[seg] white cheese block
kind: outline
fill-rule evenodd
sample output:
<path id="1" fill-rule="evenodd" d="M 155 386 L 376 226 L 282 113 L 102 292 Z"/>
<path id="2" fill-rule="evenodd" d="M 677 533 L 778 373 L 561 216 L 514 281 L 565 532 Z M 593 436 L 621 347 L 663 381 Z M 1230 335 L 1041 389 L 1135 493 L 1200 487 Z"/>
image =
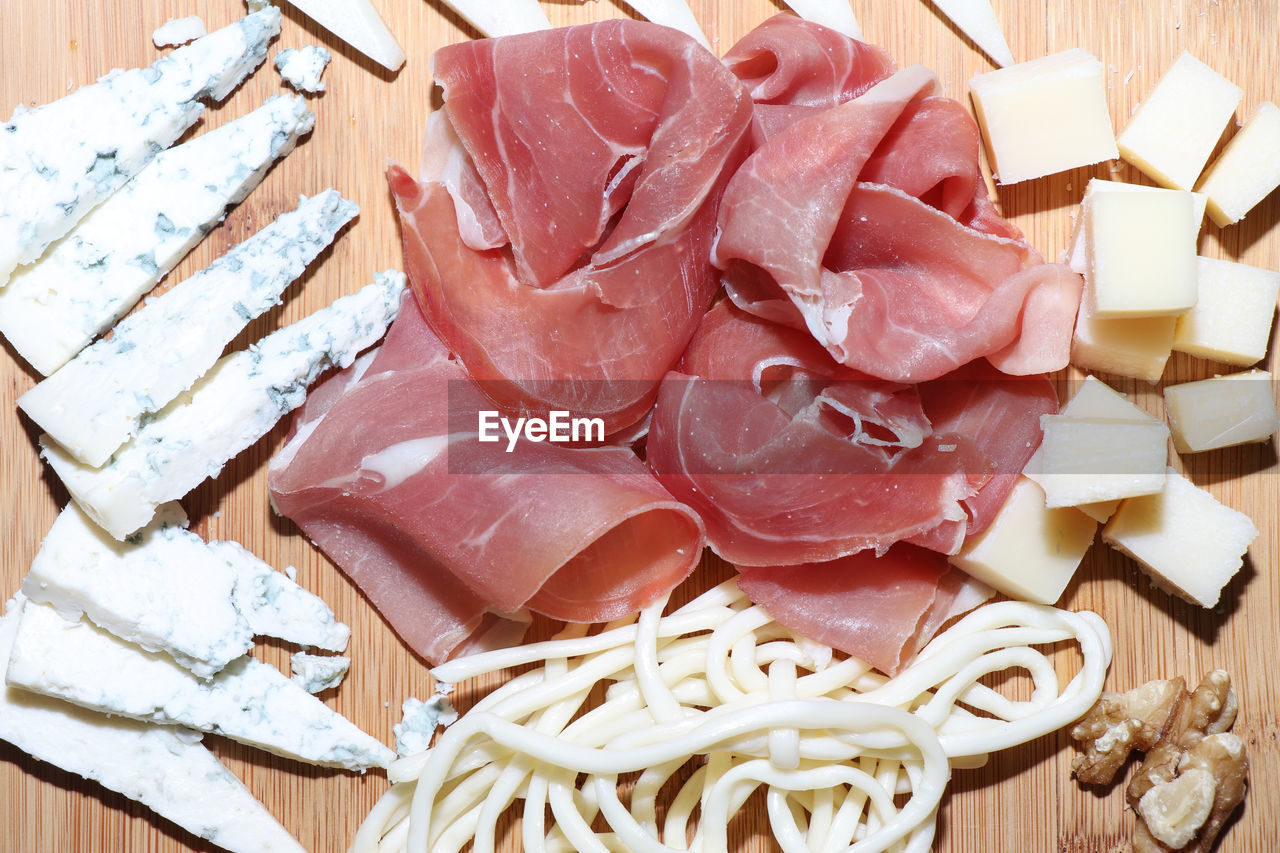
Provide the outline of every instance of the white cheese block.
<path id="1" fill-rule="evenodd" d="M 22 587 L 29 600 L 54 606 L 66 619 L 79 619 L 82 615 L 112 634 L 151 651 L 165 652 L 197 676 L 207 678 L 252 648 L 254 636 L 271 636 L 295 643 L 336 651 L 345 649 L 351 632 L 318 597 L 314 596 L 234 542 L 207 542 L 185 528 L 188 520 L 177 502 L 160 506 L 152 522 L 124 543 L 111 538 L 71 503 L 62 511 L 47 535 Z"/>
<path id="2" fill-rule="evenodd" d="M 291 681 L 310 694 L 316 694 L 338 686 L 350 668 L 351 659 L 343 656 L 326 656 L 310 654 L 305 652 L 297 652 L 292 655 L 290 660 L 292 676 Z"/>
<path id="3" fill-rule="evenodd" d="M 232 853 L 303 853 L 302 847 L 200 741 L 201 734 L 177 727 L 157 726 L 95 713 L 56 699 L 7 686 L 0 677 L 0 738 L 42 761 L 98 783 L 139 802 L 166 819 Z M 9 602 L 0 623 L 0 675 L 7 666 L 24 603 L 21 594 Z"/>
<path id="4" fill-rule="evenodd" d="M 290 4 L 301 11 L 323 27 L 366 56 L 392 71 L 399 69 L 405 62 L 405 55 L 401 47 L 369 0 L 290 0 Z M 487 0 L 482 4 L 487 8 L 493 4 Z M 537 0 L 526 0 L 535 6 Z M 500 15 L 501 11 L 495 11 L 489 14 Z"/>
<path id="5" fill-rule="evenodd" d="M 83 510 L 112 536 L 120 540 L 147 524 L 161 504 L 180 498 L 204 480 L 217 474 L 226 462 L 261 438 L 286 414 L 302 404 L 308 386 L 328 367 L 349 365 L 358 353 L 380 339 L 397 313 L 404 288 L 403 272 L 380 273 L 376 283 L 264 338 L 251 348 L 224 357 L 196 385 L 156 415 L 101 469 L 80 464 L 55 442 L 42 437 L 43 454 Z"/>
<path id="6" fill-rule="evenodd" d="M 1149 192 L 1097 192 L 1090 197 L 1084 210 L 1089 252 L 1089 269 L 1086 275 L 1086 302 L 1091 316 L 1102 319 L 1179 315 L 1196 303 L 1196 240 L 1199 226 L 1194 217 L 1193 199 L 1188 191 L 1152 188 Z"/>
<path id="7" fill-rule="evenodd" d="M 1163 392 L 1166 410 L 1176 450 L 1181 453 L 1199 452 L 1248 443 L 1268 441 L 1280 427 L 1280 417 L 1277 413 L 1271 372 L 1255 370 L 1202 380 L 1166 386 Z"/>
<path id="8" fill-rule="evenodd" d="M 1072 343 L 1071 362 L 1079 368 L 1141 379 L 1154 383 L 1159 381 L 1172 351 L 1174 332 L 1177 320 L 1175 316 L 1137 318 L 1104 319 L 1089 316 L 1087 310 L 1081 310 L 1078 316 Z"/>
<path id="9" fill-rule="evenodd" d="M 1185 50 L 1176 58 L 1141 104 L 1117 139 L 1120 155 L 1163 186 L 1186 190 L 1193 188 L 1243 96 L 1243 90 Z"/>
<path id="10" fill-rule="evenodd" d="M 1105 95 L 1102 63 L 1088 52 L 1076 48 L 971 77 L 970 86 L 977 116 L 999 183 L 1011 184 L 1119 157 Z"/>
<path id="11" fill-rule="evenodd" d="M 49 605 L 26 603 L 12 649 L 7 676 L 10 685 L 70 701 L 88 709 L 163 725 L 177 725 L 222 735 L 276 754 L 315 764 L 357 770 L 387 766 L 395 754 L 271 666 L 245 655 L 204 682 L 165 655 L 149 652 L 109 634 L 86 620 L 68 621 Z"/>
<path id="12" fill-rule="evenodd" d="M 157 155 L 147 167 L 88 215 L 38 261 L 15 270 L 7 287 L 0 289 L 0 332 L 33 367 L 46 376 L 58 369 L 119 318 L 162 277 L 222 218 L 228 206 L 240 202 L 261 180 L 272 163 L 291 152 L 299 136 L 311 130 L 315 119 L 300 98 L 274 97 L 255 111 Z"/>
<path id="13" fill-rule="evenodd" d="M 1083 275 L 1089 273 L 1089 260 L 1090 250 L 1086 225 L 1085 209 L 1094 193 L 1101 192 L 1145 192 L 1160 189 L 1144 185 L 1127 183 L 1096 178 L 1091 178 L 1087 185 L 1080 209 L 1075 217 L 1068 245 L 1060 260 L 1068 265 L 1074 271 Z M 1192 191 L 1194 226 L 1198 235 L 1204 218 L 1208 198 L 1202 193 Z"/>
<path id="14" fill-rule="evenodd" d="M 255 318 L 281 302 L 281 294 L 334 239 L 339 230 L 354 218 L 358 207 L 330 189 L 309 199 L 303 197 L 296 210 L 285 214 L 214 261 L 210 266 L 150 300 L 115 326 L 111 336 L 97 341 L 17 399 L 20 408 L 77 461 L 93 467 L 101 466 L 135 433 L 143 421 L 192 386 L 215 363 L 227 345 Z"/>
<path id="15" fill-rule="evenodd" d="M 197 14 L 183 17 L 170 19 L 155 29 L 152 34 L 153 44 L 158 48 L 181 45 L 207 35 L 207 30 L 203 20 Z"/>
<path id="16" fill-rule="evenodd" d="M 1046 507 L 1044 491 L 1033 481 L 1023 476 L 1018 482 L 988 528 L 982 533 L 967 541 L 959 553 L 949 558 L 950 562 L 977 579 L 1012 597 L 1044 604 L 1053 604 L 1059 599 L 1093 541 L 1098 522 L 1072 507 L 1051 509 Z"/>
<path id="17" fill-rule="evenodd" d="M 1198 297 L 1196 305 L 1177 319 L 1172 346 L 1174 350 L 1243 367 L 1265 359 L 1280 291 L 1280 272 L 1203 256 L 1198 258 Z"/>
<path id="18" fill-rule="evenodd" d="M 1015 61 L 994 10 L 989 0 L 935 0 L 935 5 L 999 67 L 1014 65 Z"/>
<path id="19" fill-rule="evenodd" d="M 857 40 L 863 40 L 863 34 L 849 0 L 783 0 L 800 17 L 820 24 Z M 641 9 L 639 5 L 658 5 L 652 0 L 643 1 L 639 4 L 627 2 L 651 20 L 658 23 L 666 23 Z M 705 35 L 701 39 L 705 44 Z"/>
<path id="20" fill-rule="evenodd" d="M 1068 401 L 1060 408 L 1059 415 L 1077 418 L 1109 419 L 1157 422 L 1152 416 L 1101 380 L 1089 375 L 1084 378 Z M 1098 522 L 1105 522 L 1119 505 L 1119 499 L 1081 504 L 1075 507 Z M 1038 448 L 1024 470 L 1025 476 L 1040 484 L 1042 449 Z"/>
<path id="21" fill-rule="evenodd" d="M 1122 420 L 1102 418 L 1079 418 L 1061 415 L 1045 415 L 1040 418 L 1044 434 L 1039 478 L 1046 496 L 1046 506 L 1052 508 L 1107 501 L 1157 492 L 1162 488 L 1168 459 L 1167 445 L 1170 431 L 1164 423 L 1149 417 L 1143 420 Z"/>
<path id="22" fill-rule="evenodd" d="M 1104 541 L 1135 559 L 1152 577 L 1157 584 L 1182 597 L 1205 608 L 1214 607 L 1220 599 L 1222 589 L 1242 567 L 1244 554 L 1259 532 L 1248 516 L 1223 504 L 1170 468 L 1163 490 L 1156 494 L 1124 501 L 1102 532 Z"/>
<path id="23" fill-rule="evenodd" d="M 289 48 L 281 50 L 277 53 L 274 63 L 283 80 L 297 91 L 309 93 L 318 93 L 325 90 L 325 85 L 320 79 L 331 58 L 331 54 L 327 49 L 314 45 L 307 45 L 300 48 Z"/>
<path id="24" fill-rule="evenodd" d="M 18 265 L 36 260 L 52 242 L 65 235 L 82 217 L 144 167 L 161 150 L 169 146 L 198 118 L 202 108 L 192 100 L 208 96 L 220 101 L 265 59 L 267 44 L 279 31 L 280 12 L 269 6 L 160 59 L 149 68 L 115 72 L 63 98 L 29 111 L 18 112 L 0 128 L 0 286 Z"/>
<path id="25" fill-rule="evenodd" d="M 498 2 L 491 0 L 444 0 L 444 4 L 477 29 L 483 37 L 497 37 L 536 31 L 551 28 L 550 22 L 537 0 L 502 0 Z"/>
<path id="26" fill-rule="evenodd" d="M 1214 223 L 1224 227 L 1240 220 L 1255 206 L 1280 185 L 1280 108 L 1270 102 L 1263 102 L 1234 136 L 1204 175 L 1197 189 L 1209 197 L 1208 212 Z"/>

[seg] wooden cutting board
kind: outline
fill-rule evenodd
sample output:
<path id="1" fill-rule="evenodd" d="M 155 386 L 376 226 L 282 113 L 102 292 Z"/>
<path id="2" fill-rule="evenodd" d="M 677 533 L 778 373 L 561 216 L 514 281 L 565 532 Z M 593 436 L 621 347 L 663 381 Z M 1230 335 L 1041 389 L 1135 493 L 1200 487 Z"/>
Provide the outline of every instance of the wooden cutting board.
<path id="1" fill-rule="evenodd" d="M 1242 710 L 1236 728 L 1250 749 L 1253 793 L 1219 848 L 1223 851 L 1274 851 L 1280 834 L 1270 808 L 1280 802 L 1280 754 L 1276 708 L 1280 706 L 1280 587 L 1271 565 L 1280 551 L 1276 452 L 1268 445 L 1209 453 L 1180 463 L 1196 481 L 1231 506 L 1249 511 L 1262 531 L 1244 570 L 1212 613 L 1186 605 L 1153 588 L 1131 563 L 1097 545 L 1063 603 L 1100 612 L 1114 631 L 1116 654 L 1108 685 L 1122 689 L 1149 678 L 1182 675 L 1194 682 L 1209 668 L 1224 667 L 1234 676 Z M 434 104 L 429 61 L 434 48 L 476 35 L 435 0 L 375 0 L 410 59 L 393 75 L 349 50 L 287 5 L 279 48 L 319 42 L 335 51 L 324 95 L 309 100 L 319 119 L 312 135 L 177 268 L 170 281 L 189 275 L 293 205 L 298 195 L 334 186 L 361 206 L 360 219 L 292 290 L 284 305 L 253 323 L 242 344 L 368 283 L 375 271 L 401 265 L 397 225 L 382 173 L 389 160 L 416 169 L 425 119 Z M 994 0 L 1015 57 L 1023 60 L 1077 46 L 1102 58 L 1113 121 L 1120 127 L 1169 62 L 1185 48 L 1246 88 L 1240 118 L 1264 100 L 1280 99 L 1280 2 L 1271 0 Z M 404 697 L 431 692 L 424 664 L 410 655 L 346 579 L 287 521 L 272 515 L 265 492 L 265 463 L 282 441 L 282 426 L 183 501 L 199 534 L 238 541 L 278 567 L 297 566 L 300 583 L 322 595 L 353 629 L 351 675 L 327 703 L 388 743 Z M 939 818 L 939 851 L 1110 851 L 1130 836 L 1134 818 L 1122 809 L 1122 792 L 1083 791 L 1067 775 L 1072 749 L 1061 733 L 993 757 L 986 768 L 957 772 Z M 119 0 L 115 2 L 6 0 L 0 8 L 0 104 L 33 106 L 58 97 L 115 67 L 147 65 L 159 55 L 149 37 L 168 18 L 200 14 L 211 30 L 243 14 L 240 3 Z M 0 744 L 0 851 L 172 851 L 212 848 L 150 815 L 145 808 Z M 343 851 L 357 826 L 388 784 L 382 772 L 359 775 L 313 769 L 209 737 L 213 749 L 310 851 Z M 35 427 L 16 411 L 15 400 L 37 377 L 7 346 L 0 354 L 0 514 L 6 531 L 0 549 L 0 598 L 13 594 L 67 494 L 38 460 Z M 923 63 L 936 71 L 946 93 L 967 101 L 966 80 L 993 66 L 925 0 L 853 0 L 867 39 L 886 47 L 901 65 Z M 998 191 L 998 203 L 1048 258 L 1056 258 L 1066 243 L 1073 210 L 1089 177 L 1139 181 L 1137 172 L 1125 164 L 1104 164 Z M 1280 269 L 1280 199 L 1274 196 L 1229 230 L 1206 226 L 1201 253 Z M 771 0 L 694 0 L 694 11 L 718 53 L 782 6 Z M 210 128 L 242 114 L 282 88 L 276 71 L 266 66 L 203 122 Z M 542 4 L 556 25 L 628 15 L 616 0 L 565 1 Z M 1165 382 L 1203 378 L 1224 367 L 1175 356 Z M 1158 415 L 1159 388 L 1118 379 L 1116 384 Z M 261 644 L 258 654 L 286 669 L 289 648 Z M 739 839 L 741 850 L 772 850 L 770 841 L 747 830 Z"/>

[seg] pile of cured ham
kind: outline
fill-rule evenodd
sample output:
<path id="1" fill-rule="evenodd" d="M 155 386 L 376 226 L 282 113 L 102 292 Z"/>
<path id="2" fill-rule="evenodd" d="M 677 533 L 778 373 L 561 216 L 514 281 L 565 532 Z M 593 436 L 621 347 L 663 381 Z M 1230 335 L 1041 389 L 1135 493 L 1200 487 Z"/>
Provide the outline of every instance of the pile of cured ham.
<path id="1" fill-rule="evenodd" d="M 740 570 L 739 586 L 781 623 L 893 673 L 952 615 L 989 594 L 946 560 L 989 523 L 1040 440 L 1039 418 L 1059 405 L 1045 373 L 1064 368 L 1083 281 L 1063 265 L 1047 264 L 990 202 L 978 165 L 979 131 L 962 104 L 939 95 L 936 78 L 920 66 L 898 70 L 883 51 L 814 24 L 781 14 L 750 33 L 721 59 L 674 29 L 625 20 L 450 45 L 433 58 L 445 105 L 433 115 L 420 180 L 393 166 L 388 178 L 400 215 L 412 296 L 382 346 L 314 390 L 268 475 L 274 503 L 355 581 L 408 645 L 433 664 L 466 650 L 518 641 L 532 611 L 559 620 L 598 622 L 633 612 L 687 578 L 707 547 Z M 479 417 L 490 410 L 514 419 L 560 411 L 604 421 L 607 438 L 588 446 L 542 441 L 479 441 Z"/>

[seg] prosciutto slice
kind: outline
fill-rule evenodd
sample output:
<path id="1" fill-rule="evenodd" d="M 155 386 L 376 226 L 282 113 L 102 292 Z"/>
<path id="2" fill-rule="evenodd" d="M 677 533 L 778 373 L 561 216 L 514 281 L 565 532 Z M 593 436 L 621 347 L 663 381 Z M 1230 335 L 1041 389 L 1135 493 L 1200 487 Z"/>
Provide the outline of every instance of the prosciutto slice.
<path id="1" fill-rule="evenodd" d="M 783 119 L 761 119 L 763 141 L 733 177 L 722 201 L 714 260 L 723 271 L 728 295 L 745 311 L 807 331 L 841 363 L 873 376 L 906 383 L 934 379 L 981 356 L 1000 354 L 1002 368 L 1021 373 L 1047 372 L 1065 367 L 1069 353 L 1062 342 L 1068 340 L 1082 280 L 1043 260 L 992 206 L 977 164 L 978 129 L 961 105 L 939 96 L 935 76 L 917 65 L 886 76 L 847 101 L 830 86 L 826 94 L 838 102 L 824 109 L 806 102 L 819 99 L 800 89 L 790 93 L 798 102 Z M 758 60 L 738 65 L 754 92 L 769 93 L 757 113 L 775 112 L 788 91 L 784 62 L 776 62 L 781 81 L 770 80 L 770 62 Z M 1046 334 L 1053 346 L 1035 343 Z M 777 47 L 767 56 L 783 56 Z"/>
<path id="2" fill-rule="evenodd" d="M 896 542 L 926 533 L 943 522 L 966 520 L 962 501 L 974 495 L 989 476 L 989 462 L 969 437 L 933 432 L 914 388 L 870 378 L 835 363 L 804 334 L 745 314 L 724 300 L 711 310 L 678 368 L 662 382 L 647 444 L 648 464 L 671 494 L 695 509 L 706 523 L 709 545 L 726 560 L 740 566 L 771 566 L 828 561 L 869 548 L 882 553 Z"/>
<path id="3" fill-rule="evenodd" d="M 941 554 L 901 543 L 878 557 L 867 551 L 820 564 L 744 569 L 738 580 L 739 587 L 756 604 L 762 606 L 775 620 L 799 633 L 858 658 L 892 676 L 924 646 L 947 620 L 976 606 L 992 595 L 992 591 L 949 565 Z"/>
<path id="4" fill-rule="evenodd" d="M 477 442 L 477 413 L 491 405 L 427 325 L 421 313 L 408 304 L 376 355 L 336 375 L 314 391 L 295 422 L 295 431 L 269 468 L 268 481 L 274 504 L 343 569 L 414 651 L 436 664 L 498 618 L 521 620 L 524 607 L 558 619 L 589 622 L 607 620 L 633 611 L 677 585 L 697 564 L 703 544 L 702 522 L 661 488 L 630 449 L 609 447 L 591 449 L 522 441 L 508 454 L 505 443 Z"/>
<path id="5" fill-rule="evenodd" d="M 707 49 L 674 30 L 641 22 L 616 21 L 452 45 L 436 53 L 433 72 L 444 93 L 443 117 L 431 136 L 423 182 L 394 166 L 388 176 L 402 224 L 407 270 L 415 293 L 433 329 L 497 403 L 515 410 L 561 409 L 604 418 L 610 434 L 643 419 L 662 375 L 677 361 L 719 285 L 709 259 L 717 204 L 728 176 L 745 155 L 753 106 L 742 85 Z"/>

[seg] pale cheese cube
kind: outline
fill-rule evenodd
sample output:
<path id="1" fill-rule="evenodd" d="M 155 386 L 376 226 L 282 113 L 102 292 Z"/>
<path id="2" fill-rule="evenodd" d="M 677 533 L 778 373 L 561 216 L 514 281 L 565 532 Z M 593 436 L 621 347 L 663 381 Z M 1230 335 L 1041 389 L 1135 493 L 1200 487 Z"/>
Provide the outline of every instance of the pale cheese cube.
<path id="1" fill-rule="evenodd" d="M 1199 452 L 1248 443 L 1267 441 L 1280 427 L 1272 386 L 1272 376 L 1268 371 L 1255 370 L 1215 378 L 1166 386 L 1164 390 L 1165 405 L 1176 450 L 1181 453 Z"/>
<path id="2" fill-rule="evenodd" d="M 1121 156 L 1160 184 L 1177 189 L 1191 190 L 1243 97 L 1243 90 L 1185 50 L 1169 67 L 1118 137 L 1117 142 Z"/>
<path id="3" fill-rule="evenodd" d="M 1072 344 L 1072 363 L 1081 368 L 1146 380 L 1153 383 L 1159 381 L 1172 350 L 1174 331 L 1177 320 L 1175 316 L 1159 317 L 1108 319 L 1092 317 L 1083 309 L 1078 316 Z"/>
<path id="4" fill-rule="evenodd" d="M 1201 357 L 1243 366 L 1252 365 L 1265 358 L 1280 289 L 1280 273 L 1227 260 L 1198 257 L 1198 298 L 1195 306 L 1177 319 L 1172 349 Z"/>
<path id="5" fill-rule="evenodd" d="M 1220 600 L 1222 589 L 1241 568 L 1244 554 L 1259 532 L 1248 516 L 1222 504 L 1210 494 L 1171 469 L 1167 473 L 1164 487 L 1159 493 L 1125 501 L 1103 530 L 1103 537 L 1106 542 L 1134 559 L 1147 570 L 1157 584 L 1202 607 L 1211 608 Z"/>
<path id="6" fill-rule="evenodd" d="M 1196 242 L 1198 226 L 1195 222 L 1193 201 L 1190 192 L 1152 188 L 1149 192 L 1103 192 L 1094 194 L 1084 209 L 1089 250 L 1089 270 L 1086 275 L 1088 304 L 1091 315 L 1103 319 L 1178 315 L 1193 307 L 1196 301 Z"/>
<path id="7" fill-rule="evenodd" d="M 1035 482 L 1023 476 L 1017 483 L 990 526 L 981 534 L 967 541 L 959 553 L 950 558 L 950 562 L 975 578 L 1010 596 L 1044 604 L 1053 604 L 1059 599 L 1093 541 L 1098 523 L 1074 508 L 1048 509 L 1045 504 L 1045 494 Z"/>
<path id="8" fill-rule="evenodd" d="M 1209 196 L 1208 214 L 1222 228 L 1240 220 L 1255 206 L 1280 185 L 1280 108 L 1270 102 L 1263 102 L 1231 140 L 1216 161 L 1209 167 L 1197 189 Z"/>
<path id="9" fill-rule="evenodd" d="M 1095 178 L 1090 178 L 1079 211 L 1074 220 L 1068 246 L 1060 260 L 1082 276 L 1089 272 L 1089 245 L 1084 210 L 1093 194 L 1097 192 L 1142 192 L 1158 189 L 1149 186 Z M 1208 198 L 1201 192 L 1192 192 L 1194 226 L 1198 235 L 1204 218 Z"/>
<path id="10" fill-rule="evenodd" d="M 1076 48 L 972 77 L 970 83 L 976 113 L 998 181 L 1003 184 L 1011 184 L 1119 157 L 1105 94 L 1102 63 L 1088 52 Z"/>
<path id="11" fill-rule="evenodd" d="M 1041 417 L 1043 433 L 1040 482 L 1046 494 L 1046 505 L 1051 508 L 1098 502 L 1155 493 L 1162 488 L 1168 456 L 1167 447 L 1169 432 L 1165 424 L 1152 418 L 1141 420 L 1125 420 L 1102 418 L 1078 418 L 1061 415 L 1045 415 Z"/>

